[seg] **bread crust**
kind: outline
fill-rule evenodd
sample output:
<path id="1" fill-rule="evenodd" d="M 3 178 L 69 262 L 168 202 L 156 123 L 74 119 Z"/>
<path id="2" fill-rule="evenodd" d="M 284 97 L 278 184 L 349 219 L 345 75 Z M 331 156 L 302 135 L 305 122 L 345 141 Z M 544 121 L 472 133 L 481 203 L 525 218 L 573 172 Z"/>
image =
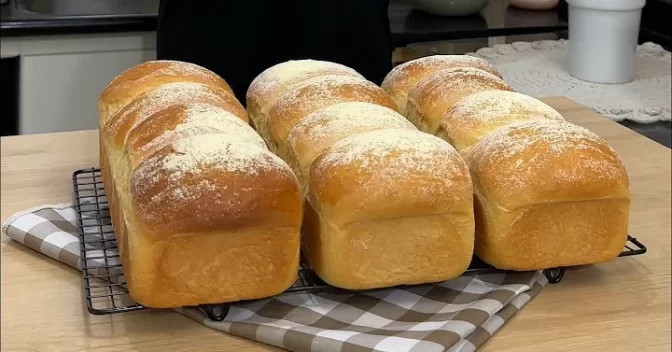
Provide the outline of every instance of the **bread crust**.
<path id="1" fill-rule="evenodd" d="M 381 87 L 388 92 L 398 106 L 399 112 L 404 116 L 406 112 L 406 103 L 408 95 L 413 88 L 422 80 L 428 76 L 438 71 L 447 69 L 469 67 L 482 70 L 502 79 L 501 73 L 487 61 L 476 57 L 464 55 L 433 55 L 414 60 L 398 65 L 389 72 L 382 83 Z"/>
<path id="2" fill-rule="evenodd" d="M 175 104 L 157 112 L 144 119 L 127 133 L 126 147 L 132 171 L 141 163 L 161 149 L 184 138 L 201 135 L 212 134 L 228 134 L 227 139 L 231 141 L 251 142 L 261 148 L 266 149 L 264 141 L 254 130 L 254 129 L 239 117 L 219 106 L 201 103 L 189 103 L 185 104 Z"/>
<path id="3" fill-rule="evenodd" d="M 292 171 L 281 159 L 255 143 L 230 140 L 221 134 L 212 134 L 182 138 L 156 152 L 134 170 L 130 183 L 130 189 L 135 216 L 145 226 L 144 235 L 159 240 L 166 236 L 182 234 L 186 231 L 196 233 L 203 233 L 253 227 L 291 227 L 301 224 L 301 200 L 298 182 Z"/>
<path id="4" fill-rule="evenodd" d="M 307 209 L 304 242 L 307 256 L 318 275 L 332 285 L 350 289 L 365 289 L 442 281 L 457 277 L 465 271 L 471 261 L 474 237 L 473 190 L 468 168 L 457 152 L 446 142 L 436 137 L 411 129 L 387 129 L 357 134 L 341 140 L 324 151 L 313 163 L 310 173 L 309 197 L 311 208 Z"/>
<path id="5" fill-rule="evenodd" d="M 319 60 L 291 60 L 274 65 L 265 70 L 252 81 L 247 91 L 246 96 L 247 104 L 253 103 L 258 106 L 262 112 L 266 112 L 280 96 L 290 90 L 293 86 L 306 80 L 316 77 L 330 75 L 338 75 L 354 77 L 364 79 L 364 77 L 352 68 L 337 63 Z"/>
<path id="6" fill-rule="evenodd" d="M 316 111 L 298 122 L 291 130 L 287 139 L 287 150 L 282 154 L 287 155 L 288 162 L 307 189 L 310 167 L 317 156 L 333 144 L 352 135 L 377 130 L 395 128 L 416 130 L 416 128 L 402 116 L 390 108 L 370 103 L 352 102 L 346 102 L 332 105 Z"/>
<path id="7" fill-rule="evenodd" d="M 192 82 L 205 84 L 221 88 L 233 96 L 234 93 L 226 81 L 213 72 L 200 66 L 185 62 L 169 60 L 153 60 L 131 67 L 116 77 L 104 88 L 99 97 L 99 107 L 100 127 L 102 128 L 110 117 L 136 97 L 148 91 L 168 83 L 181 82 Z"/>
<path id="8" fill-rule="evenodd" d="M 130 71 L 137 75 L 160 78 L 133 82 L 137 96 L 108 119 L 101 130 L 101 164 L 105 165 L 103 180 L 123 266 L 131 298 L 148 307 L 167 308 L 263 298 L 282 293 L 296 281 L 300 251 L 300 228 L 302 221 L 302 199 L 298 181 L 287 164 L 270 152 L 261 138 L 248 124 L 247 113 L 226 87 L 204 83 L 198 77 L 192 80 L 184 76 L 176 80 L 160 65 L 147 64 Z M 151 72 L 152 67 L 161 72 Z"/>
<path id="9" fill-rule="evenodd" d="M 494 90 L 475 93 L 463 98 L 441 116 L 440 123 L 437 135 L 453 145 L 462 155 L 466 155 L 476 142 L 497 128 L 516 122 L 541 119 L 564 120 L 561 114 L 554 109 L 535 98 L 515 92 L 500 90 Z"/>
<path id="10" fill-rule="evenodd" d="M 357 77 L 341 76 L 322 76 L 307 80 L 296 86 L 291 90 L 281 96 L 272 106 L 269 113 L 269 123 L 274 141 L 280 146 L 285 143 L 291 128 L 303 118 L 318 110 L 338 103 L 349 102 L 363 102 L 377 104 L 396 110 L 396 105 L 386 92 L 371 82 Z"/>
<path id="11" fill-rule="evenodd" d="M 476 254 L 499 269 L 530 270 L 595 263 L 616 258 L 626 243 L 630 197 L 628 176 L 625 167 L 616 152 L 601 138 L 584 128 L 567 122 L 554 120 L 538 120 L 511 124 L 497 129 L 480 140 L 467 155 L 467 162 L 470 168 L 476 196 Z"/>
<path id="12" fill-rule="evenodd" d="M 269 110 L 278 98 L 300 83 L 309 79 L 321 76 L 345 76 L 363 79 L 365 78 L 352 68 L 333 62 L 305 59 L 307 60 L 291 60 L 277 64 L 265 70 L 252 81 L 246 93 L 247 107 L 251 122 L 255 128 L 267 143 L 273 152 L 277 152 L 277 146 L 272 137 L 269 125 Z"/>
<path id="13" fill-rule="evenodd" d="M 514 89 L 505 82 L 497 77 L 484 71 L 473 68 L 457 68 L 438 71 L 428 76 L 418 83 L 409 93 L 406 112 L 406 117 L 421 130 L 431 134 L 436 134 L 443 114 L 461 99 L 474 93 L 491 90 L 499 90 L 514 91 Z"/>
<path id="14" fill-rule="evenodd" d="M 262 106 L 248 95 L 248 114 L 267 119 L 264 126 L 254 125 L 272 149 L 296 171 L 309 202 L 304 205 L 303 248 L 310 265 L 320 277 L 333 286 L 355 290 L 444 281 L 462 275 L 472 259 L 474 236 L 473 189 L 466 165 L 455 149 L 441 139 L 421 132 L 395 111 L 399 108 L 386 91 L 361 77 L 329 74 L 306 79 L 304 74 L 286 81 L 298 82 L 280 96 L 270 95 L 272 105 L 265 116 Z M 257 81 L 264 82 L 263 74 Z"/>

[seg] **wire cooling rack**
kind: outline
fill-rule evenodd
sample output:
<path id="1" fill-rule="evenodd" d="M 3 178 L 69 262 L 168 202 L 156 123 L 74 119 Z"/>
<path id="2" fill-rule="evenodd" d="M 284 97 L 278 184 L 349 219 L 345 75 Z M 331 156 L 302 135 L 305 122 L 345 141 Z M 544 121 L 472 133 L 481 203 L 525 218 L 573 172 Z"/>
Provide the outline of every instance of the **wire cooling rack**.
<path id="1" fill-rule="evenodd" d="M 80 238 L 81 257 L 83 276 L 83 287 L 88 310 L 91 314 L 98 315 L 126 312 L 140 310 L 146 308 L 131 299 L 123 275 L 122 267 L 105 195 L 101 172 L 98 168 L 77 170 L 73 175 L 74 204 L 77 215 L 77 226 Z M 329 288 L 310 268 L 308 263 L 302 257 L 296 283 L 286 292 L 313 292 Z M 202 305 L 197 307 L 210 318 L 217 321 L 223 320 L 229 310 L 226 304 Z M 647 251 L 646 247 L 635 238 L 628 236 L 628 241 L 620 257 L 643 254 Z M 492 272 L 497 270 L 475 257 L 466 273 Z M 546 269 L 544 272 L 550 283 L 558 283 L 563 279 L 566 268 Z"/>

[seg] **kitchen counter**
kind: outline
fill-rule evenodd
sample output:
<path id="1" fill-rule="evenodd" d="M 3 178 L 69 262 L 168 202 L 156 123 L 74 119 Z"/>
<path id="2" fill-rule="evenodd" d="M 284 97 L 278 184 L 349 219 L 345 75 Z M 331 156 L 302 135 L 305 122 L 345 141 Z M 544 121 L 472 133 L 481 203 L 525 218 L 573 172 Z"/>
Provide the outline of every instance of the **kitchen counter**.
<path id="1" fill-rule="evenodd" d="M 114 32 L 156 31 L 157 22 L 158 0 L 101 0 L 89 2 L 84 7 L 82 1 L 68 0 L 45 0 L 33 2 L 37 4 L 62 3 L 62 9 L 47 5 L 35 6 L 35 11 L 27 11 L 30 0 L 12 0 L 0 8 L 0 30 L 3 37 L 34 35 L 71 34 Z M 429 15 L 413 9 L 412 0 L 391 0 L 388 11 L 393 38 L 397 46 L 402 46 L 408 43 L 521 34 L 544 33 L 567 30 L 567 23 L 559 19 L 556 11 L 527 11 L 508 7 L 508 0 L 491 0 L 489 5 L 478 15 L 466 17 L 443 17 Z M 67 9 L 70 2 L 72 10 Z"/>
<path id="2" fill-rule="evenodd" d="M 560 111 L 567 120 L 585 126 L 608 140 L 622 157 L 629 172 L 633 197 L 630 232 L 648 247 L 648 252 L 640 256 L 624 258 L 608 263 L 569 270 L 561 283 L 548 286 L 484 346 L 482 351 L 670 351 L 671 268 L 670 255 L 670 150 L 630 130 L 564 98 L 542 99 Z M 16 243 L 4 236 L 1 243 L 2 351 L 194 351 L 277 351 L 269 347 L 211 330 L 172 311 L 154 310 L 94 317 L 87 312 L 82 296 L 80 273 Z M 69 202 L 72 191 L 71 177 L 75 170 L 98 165 L 97 130 L 68 133 L 6 137 L 0 139 L 1 159 L 1 211 L 3 221 L 15 212 L 41 204 Z"/>

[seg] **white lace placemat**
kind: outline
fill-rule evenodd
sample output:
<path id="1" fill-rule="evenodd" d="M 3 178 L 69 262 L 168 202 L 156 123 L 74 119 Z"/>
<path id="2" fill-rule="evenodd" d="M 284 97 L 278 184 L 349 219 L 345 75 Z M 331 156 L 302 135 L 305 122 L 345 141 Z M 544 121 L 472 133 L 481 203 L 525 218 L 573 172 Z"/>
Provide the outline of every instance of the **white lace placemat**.
<path id="1" fill-rule="evenodd" d="M 479 49 L 476 53 L 468 54 L 488 60 L 501 72 L 507 82 L 520 92 L 534 97 L 557 96 L 565 96 L 613 120 L 631 120 L 643 123 L 671 120 L 671 54 L 655 43 L 647 43 L 637 46 L 636 78 L 631 82 L 623 84 L 600 84 L 583 81 L 570 76 L 567 71 L 568 41 L 563 39 L 556 41 L 518 42 Z"/>

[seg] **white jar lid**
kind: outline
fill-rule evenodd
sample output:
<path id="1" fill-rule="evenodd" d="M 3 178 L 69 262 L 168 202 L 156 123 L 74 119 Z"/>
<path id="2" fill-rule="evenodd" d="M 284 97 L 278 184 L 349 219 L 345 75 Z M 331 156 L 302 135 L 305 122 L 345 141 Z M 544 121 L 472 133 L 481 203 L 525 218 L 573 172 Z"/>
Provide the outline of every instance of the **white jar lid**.
<path id="1" fill-rule="evenodd" d="M 571 6 L 592 9 L 598 10 L 613 11 L 629 11 L 638 10 L 644 7 L 646 0 L 567 0 L 567 3 Z"/>

